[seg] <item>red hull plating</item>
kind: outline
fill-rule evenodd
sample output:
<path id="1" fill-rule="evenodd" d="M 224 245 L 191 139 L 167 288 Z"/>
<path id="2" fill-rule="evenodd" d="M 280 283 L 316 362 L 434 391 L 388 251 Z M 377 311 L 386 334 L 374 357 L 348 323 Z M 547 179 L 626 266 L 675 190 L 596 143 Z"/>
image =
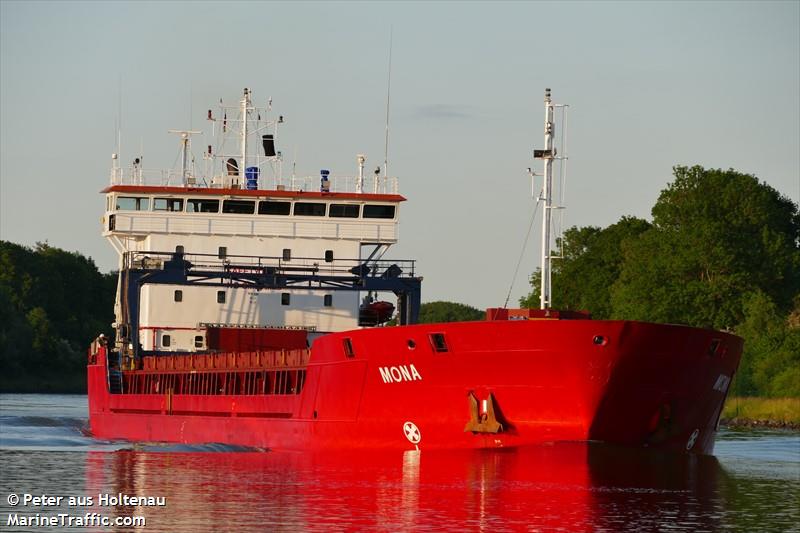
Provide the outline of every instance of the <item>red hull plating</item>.
<path id="1" fill-rule="evenodd" d="M 218 395 L 110 394 L 103 354 L 88 369 L 91 432 L 98 438 L 161 442 L 198 443 L 218 442 L 270 449 L 299 450 L 369 448 L 376 449 L 433 449 L 514 447 L 554 441 L 598 441 L 695 453 L 712 453 L 717 424 L 728 386 L 737 368 L 743 340 L 729 334 L 687 327 L 622 321 L 565 320 L 523 320 L 452 323 L 356 330 L 323 336 L 313 344 L 302 393 L 287 395 Z M 470 395 L 480 402 L 491 400 L 503 429 L 497 433 L 464 431 L 470 417 Z M 442 334 L 446 352 L 436 345 L 434 334 Z M 349 339 L 353 357 L 347 357 L 345 339 Z"/>

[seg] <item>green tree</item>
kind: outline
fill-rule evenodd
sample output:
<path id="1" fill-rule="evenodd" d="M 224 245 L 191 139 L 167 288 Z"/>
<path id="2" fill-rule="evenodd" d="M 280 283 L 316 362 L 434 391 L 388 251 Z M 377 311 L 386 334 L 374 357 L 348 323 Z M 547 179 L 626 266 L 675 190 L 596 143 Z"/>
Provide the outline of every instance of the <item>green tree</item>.
<path id="1" fill-rule="evenodd" d="M 745 320 L 736 328 L 736 333 L 745 339 L 744 353 L 740 366 L 734 390 L 735 394 L 745 396 L 800 397 L 800 328 L 793 324 L 791 320 L 780 315 L 776 306 L 766 294 L 759 290 L 746 296 L 744 304 Z M 798 298 L 794 313 L 800 311 L 800 298 Z"/>
<path id="2" fill-rule="evenodd" d="M 419 318 L 419 323 L 435 323 L 461 321 L 471 321 L 480 320 L 485 317 L 485 312 L 464 304 L 452 302 L 438 301 L 421 304 Z"/>
<path id="3" fill-rule="evenodd" d="M 800 292 L 800 216 L 796 205 L 753 176 L 733 171 L 679 166 L 674 168 L 675 179 L 661 194 L 653 209 L 653 227 L 627 243 L 621 274 L 612 290 L 613 317 L 675 323 L 720 329 L 733 327 L 745 319 L 743 296 L 757 290 L 762 291 L 776 304 L 779 311 L 788 311 L 794 295 Z"/>
<path id="4" fill-rule="evenodd" d="M 558 242 L 554 254 L 562 258 L 553 260 L 552 275 L 552 307 L 559 309 L 580 310 L 588 310 L 596 319 L 607 319 L 612 315 L 611 296 L 611 289 L 618 277 L 623 260 L 623 250 L 629 240 L 634 239 L 650 228 L 650 223 L 634 217 L 623 217 L 616 223 L 606 228 L 590 227 L 573 227 L 567 230 Z M 532 292 L 527 296 L 520 299 L 520 305 L 525 308 L 539 308 L 541 272 L 537 269 L 531 278 Z"/>
<path id="5" fill-rule="evenodd" d="M 116 274 L 101 274 L 92 260 L 77 253 L 68 252 L 40 243 L 33 249 L 0 240 L 0 365 L 4 371 L 0 373 L 0 390 L 31 391 L 78 391 L 85 380 L 85 353 L 91 339 L 101 332 L 108 334 L 113 317 L 113 306 L 116 284 Z"/>

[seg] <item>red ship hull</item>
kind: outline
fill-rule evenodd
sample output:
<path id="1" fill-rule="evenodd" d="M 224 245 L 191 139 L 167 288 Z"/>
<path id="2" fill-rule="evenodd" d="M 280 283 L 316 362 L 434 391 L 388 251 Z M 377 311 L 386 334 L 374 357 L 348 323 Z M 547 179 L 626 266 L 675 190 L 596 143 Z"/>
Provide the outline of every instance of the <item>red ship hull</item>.
<path id="1" fill-rule="evenodd" d="M 234 394 L 110 393 L 103 347 L 88 372 L 91 433 L 97 438 L 152 442 L 223 443 L 278 450 L 375 449 L 436 449 L 516 447 L 555 441 L 596 441 L 701 454 L 712 454 L 717 425 L 728 387 L 738 366 L 743 340 L 725 333 L 687 327 L 624 321 L 565 320 L 510 320 L 373 328 L 327 335 L 314 341 L 299 394 Z M 474 425 L 487 418 L 487 405 L 491 424 Z"/>

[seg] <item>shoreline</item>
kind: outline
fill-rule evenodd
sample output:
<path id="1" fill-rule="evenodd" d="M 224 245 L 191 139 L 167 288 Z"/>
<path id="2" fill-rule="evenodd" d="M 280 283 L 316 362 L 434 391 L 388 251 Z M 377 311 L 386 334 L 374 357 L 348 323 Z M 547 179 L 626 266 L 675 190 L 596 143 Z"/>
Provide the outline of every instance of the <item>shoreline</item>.
<path id="1" fill-rule="evenodd" d="M 720 419 L 719 426 L 734 430 L 751 429 L 773 429 L 791 431 L 800 431 L 800 423 L 790 421 L 761 419 L 732 418 L 730 419 Z"/>
<path id="2" fill-rule="evenodd" d="M 800 431 L 800 398 L 733 397 L 728 397 L 720 417 L 720 425 L 736 429 L 782 429 Z"/>

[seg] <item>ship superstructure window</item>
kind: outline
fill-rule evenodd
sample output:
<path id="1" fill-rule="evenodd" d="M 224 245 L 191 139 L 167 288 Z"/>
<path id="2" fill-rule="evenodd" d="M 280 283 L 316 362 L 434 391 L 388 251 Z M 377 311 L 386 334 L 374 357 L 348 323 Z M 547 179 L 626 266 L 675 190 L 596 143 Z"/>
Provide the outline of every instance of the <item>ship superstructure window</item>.
<path id="1" fill-rule="evenodd" d="M 258 214 L 267 215 L 289 215 L 291 208 L 291 202 L 275 201 L 260 201 L 258 208 Z"/>
<path id="2" fill-rule="evenodd" d="M 204 343 L 204 339 L 202 335 L 198 335 L 194 337 L 194 344 L 195 348 L 203 348 Z"/>
<path id="3" fill-rule="evenodd" d="M 291 296 L 290 293 L 282 293 L 281 296 L 281 305 L 286 306 L 290 305 Z"/>
<path id="4" fill-rule="evenodd" d="M 238 214 L 253 214 L 255 210 L 255 201 L 239 200 L 224 200 L 222 211 L 223 213 Z"/>
<path id="5" fill-rule="evenodd" d="M 217 291 L 217 303 L 225 303 L 226 301 L 226 292 L 224 291 Z"/>
<path id="6" fill-rule="evenodd" d="M 162 337 L 161 341 L 162 347 L 169 347 L 171 344 L 171 336 L 169 335 L 162 335 Z"/>
<path id="7" fill-rule="evenodd" d="M 177 302 L 182 302 L 183 298 L 183 294 L 182 290 L 175 290 L 174 293 L 174 301 Z"/>
<path id="8" fill-rule="evenodd" d="M 116 209 L 119 210 L 142 211 L 149 211 L 149 197 L 117 197 L 116 204 Z"/>
<path id="9" fill-rule="evenodd" d="M 201 213 L 217 213 L 219 210 L 219 200 L 201 199 L 188 199 L 186 202 L 186 212 Z"/>
<path id="10" fill-rule="evenodd" d="M 291 260 L 291 249 L 283 249 L 282 254 L 282 258 L 284 261 L 288 261 Z"/>
<path id="11" fill-rule="evenodd" d="M 218 258 L 223 259 L 225 259 L 227 256 L 227 247 L 222 247 L 222 246 L 218 248 Z"/>
<path id="12" fill-rule="evenodd" d="M 179 212 L 183 211 L 183 199 L 169 198 L 155 198 L 153 202 L 153 211 L 162 211 Z"/>
<path id="13" fill-rule="evenodd" d="M 368 204 L 364 206 L 363 214 L 363 218 L 369 218 L 392 219 L 395 217 L 395 205 L 388 205 Z"/>
<path id="14" fill-rule="evenodd" d="M 359 218 L 360 207 L 359 205 L 347 204 L 331 204 L 329 211 L 329 216 L 337 218 Z"/>
<path id="15" fill-rule="evenodd" d="M 333 250 L 326 250 L 325 253 L 325 261 L 328 262 L 333 262 L 334 257 L 333 252 Z"/>
<path id="16" fill-rule="evenodd" d="M 324 296 L 323 303 L 325 307 L 332 307 L 332 296 L 331 294 L 327 294 L 325 295 Z"/>
<path id="17" fill-rule="evenodd" d="M 177 245 L 175 248 L 175 254 L 179 255 L 183 255 L 185 250 L 183 245 Z"/>
<path id="18" fill-rule="evenodd" d="M 323 203 L 307 202 L 296 202 L 294 205 L 294 215 L 299 216 L 325 216 L 327 204 Z"/>

